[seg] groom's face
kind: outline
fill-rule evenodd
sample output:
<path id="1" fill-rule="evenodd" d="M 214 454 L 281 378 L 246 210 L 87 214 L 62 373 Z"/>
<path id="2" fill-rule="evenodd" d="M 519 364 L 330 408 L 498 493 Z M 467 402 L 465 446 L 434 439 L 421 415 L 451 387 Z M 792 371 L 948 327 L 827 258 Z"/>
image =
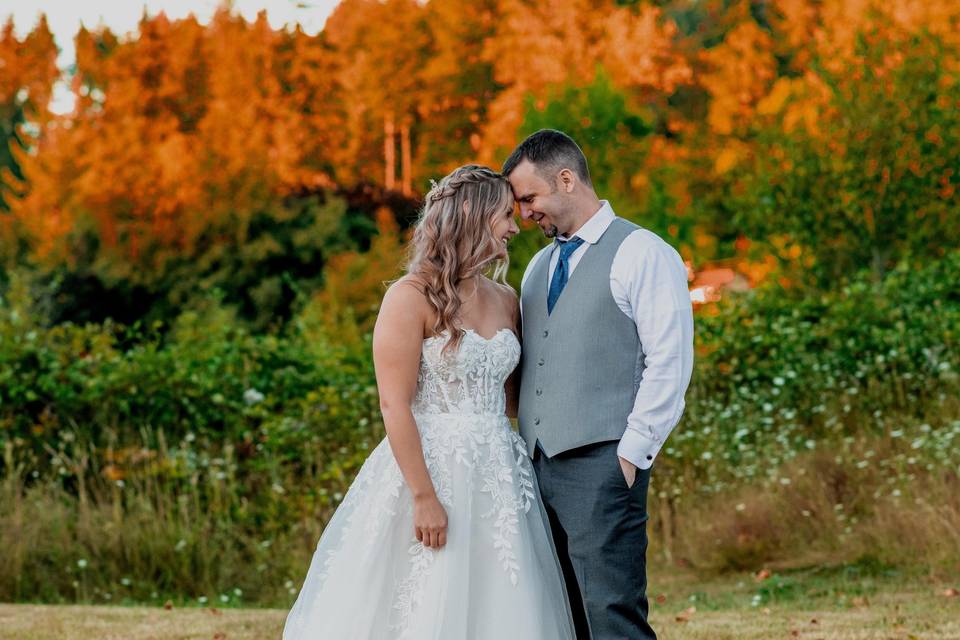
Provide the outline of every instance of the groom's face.
<path id="1" fill-rule="evenodd" d="M 533 163 L 525 159 L 518 164 L 508 176 L 522 219 L 536 222 L 546 237 L 552 238 L 560 233 L 564 233 L 566 223 L 564 194 L 557 187 L 556 179 L 551 180 L 540 172 Z"/>

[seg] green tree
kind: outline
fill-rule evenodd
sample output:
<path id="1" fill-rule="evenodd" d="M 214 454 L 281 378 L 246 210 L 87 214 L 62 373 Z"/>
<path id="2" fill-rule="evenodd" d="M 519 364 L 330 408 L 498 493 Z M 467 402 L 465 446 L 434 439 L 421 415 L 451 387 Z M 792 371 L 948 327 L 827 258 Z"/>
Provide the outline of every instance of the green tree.
<path id="1" fill-rule="evenodd" d="M 537 99 L 532 96 L 528 97 L 526 115 L 520 131 L 520 139 L 542 128 L 559 129 L 571 136 L 580 145 L 588 159 L 592 180 L 599 195 L 628 203 L 632 191 L 630 184 L 632 175 L 644 155 L 642 139 L 651 131 L 645 116 L 631 109 L 624 94 L 616 88 L 602 67 L 598 67 L 593 81 L 584 87 L 568 85 L 555 89 L 547 98 L 542 108 L 537 108 Z"/>
<path id="2" fill-rule="evenodd" d="M 675 215 L 675 200 L 669 186 L 675 182 L 675 166 L 668 164 L 650 168 L 647 160 L 655 116 L 652 110 L 633 108 L 624 92 L 617 88 L 603 68 L 598 67 L 593 81 L 584 86 L 566 85 L 555 88 L 541 104 L 533 95 L 527 98 L 525 117 L 520 132 L 520 139 L 542 128 L 559 129 L 571 136 L 582 148 L 587 158 L 594 187 L 599 197 L 609 200 L 619 215 L 626 217 L 677 243 L 690 243 L 693 231 L 692 221 Z M 526 229 L 512 242 L 510 280 L 518 286 L 523 268 L 543 242 L 540 230 Z"/>

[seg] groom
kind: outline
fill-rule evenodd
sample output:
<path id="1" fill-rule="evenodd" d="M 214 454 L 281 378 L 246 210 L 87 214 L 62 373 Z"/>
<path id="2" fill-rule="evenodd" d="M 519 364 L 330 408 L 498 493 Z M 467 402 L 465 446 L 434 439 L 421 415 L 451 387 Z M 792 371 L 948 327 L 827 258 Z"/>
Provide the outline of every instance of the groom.
<path id="1" fill-rule="evenodd" d="M 508 177 L 523 219 L 535 221 L 547 237 L 556 240 L 534 256 L 524 273 L 521 290 L 523 348 L 519 413 L 520 432 L 528 444 L 568 590 L 579 640 L 656 639 L 656 634 L 647 622 L 648 602 L 646 596 L 647 494 L 652 462 L 681 416 L 692 367 L 693 323 L 686 268 L 677 252 L 657 235 L 617 216 L 608 202 L 597 199 L 583 152 L 571 138 L 557 130 L 541 130 L 524 140 L 505 161 L 502 173 Z"/>

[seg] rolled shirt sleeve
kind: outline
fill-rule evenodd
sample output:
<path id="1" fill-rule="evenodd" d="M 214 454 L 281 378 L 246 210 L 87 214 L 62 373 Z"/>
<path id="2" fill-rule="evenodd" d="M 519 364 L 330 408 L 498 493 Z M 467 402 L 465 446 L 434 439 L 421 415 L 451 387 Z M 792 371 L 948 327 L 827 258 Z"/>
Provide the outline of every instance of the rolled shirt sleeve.
<path id="1" fill-rule="evenodd" d="M 634 404 L 618 447 L 618 454 L 642 470 L 651 466 L 667 438 L 682 416 L 685 406 L 684 396 L 691 378 L 693 361 L 693 319 L 685 265 L 675 249 L 651 232 L 641 229 L 631 234 L 620 247 L 611 268 L 611 291 L 619 307 L 635 322 L 645 364 Z"/>

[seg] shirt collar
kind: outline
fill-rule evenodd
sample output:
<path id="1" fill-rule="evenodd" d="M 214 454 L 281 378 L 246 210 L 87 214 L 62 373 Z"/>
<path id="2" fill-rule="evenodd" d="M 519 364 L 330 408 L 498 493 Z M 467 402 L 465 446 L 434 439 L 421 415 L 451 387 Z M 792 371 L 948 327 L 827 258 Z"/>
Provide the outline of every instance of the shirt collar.
<path id="1" fill-rule="evenodd" d="M 596 244 L 615 218 L 615 213 L 607 200 L 600 200 L 601 204 L 601 208 L 587 220 L 575 234 L 578 237 L 590 244 Z M 556 236 L 561 240 L 565 241 L 569 239 L 565 236 Z"/>

